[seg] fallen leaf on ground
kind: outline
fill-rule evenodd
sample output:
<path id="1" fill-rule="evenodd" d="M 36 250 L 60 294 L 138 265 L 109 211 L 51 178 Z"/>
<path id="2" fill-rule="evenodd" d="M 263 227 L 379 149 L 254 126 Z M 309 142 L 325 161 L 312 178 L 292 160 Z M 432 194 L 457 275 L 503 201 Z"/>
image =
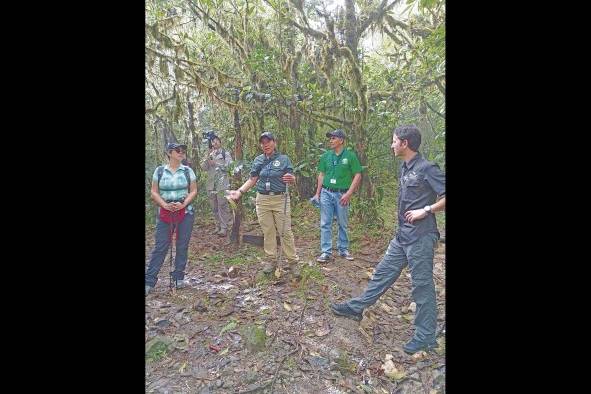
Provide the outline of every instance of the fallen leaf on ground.
<path id="1" fill-rule="evenodd" d="M 324 327 L 319 329 L 315 331 L 316 336 L 317 336 L 321 337 L 326 335 L 330 332 L 330 328 L 326 327 Z"/>
<path id="2" fill-rule="evenodd" d="M 417 361 L 427 356 L 427 353 L 424 351 L 420 351 L 415 353 L 412 355 L 413 360 Z"/>
<path id="3" fill-rule="evenodd" d="M 384 374 L 389 378 L 393 380 L 401 380 L 406 374 L 402 367 L 397 368 L 391 359 L 387 359 L 383 365 L 382 366 L 383 371 L 384 369 Z"/>

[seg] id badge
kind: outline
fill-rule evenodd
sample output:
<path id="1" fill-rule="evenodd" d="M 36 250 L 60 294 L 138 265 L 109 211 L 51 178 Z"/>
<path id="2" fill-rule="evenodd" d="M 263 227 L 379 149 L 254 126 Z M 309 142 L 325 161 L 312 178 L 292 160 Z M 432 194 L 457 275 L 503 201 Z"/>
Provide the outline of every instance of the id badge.
<path id="1" fill-rule="evenodd" d="M 265 184 L 265 189 L 266 191 L 270 191 L 270 183 L 268 180 Z"/>
<path id="2" fill-rule="evenodd" d="M 332 178 L 334 179 L 330 179 L 330 183 L 332 184 L 336 184 L 336 179 Z"/>

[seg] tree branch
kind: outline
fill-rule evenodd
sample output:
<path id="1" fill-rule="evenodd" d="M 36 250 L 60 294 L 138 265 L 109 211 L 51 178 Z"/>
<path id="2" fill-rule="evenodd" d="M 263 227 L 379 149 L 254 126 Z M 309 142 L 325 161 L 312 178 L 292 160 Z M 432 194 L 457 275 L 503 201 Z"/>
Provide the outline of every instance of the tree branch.
<path id="1" fill-rule="evenodd" d="M 397 44 L 400 46 L 403 46 L 403 42 L 389 29 L 385 26 L 383 26 L 383 29 L 386 34 Z"/>
<path id="2" fill-rule="evenodd" d="M 229 33 L 229 31 L 222 26 L 221 23 L 214 19 L 195 3 L 190 0 L 188 3 L 193 13 L 206 24 L 206 26 L 215 32 L 221 37 L 229 44 L 231 48 L 236 48 L 236 50 L 243 63 L 246 63 L 247 54 L 246 51 L 240 43 L 234 36 Z M 207 21 L 212 21 L 214 25 L 210 25 Z"/>
<path id="3" fill-rule="evenodd" d="M 392 9 L 393 6 L 397 4 L 401 0 L 394 0 L 393 2 L 386 6 L 387 0 L 382 0 L 381 4 L 373 11 L 368 15 L 367 19 L 363 21 L 358 31 L 358 37 L 373 23 L 383 17 L 385 13 Z"/>
<path id="4" fill-rule="evenodd" d="M 145 112 L 147 114 L 155 113 L 159 106 L 168 102 L 175 99 L 176 95 L 174 93 L 173 96 L 170 97 L 163 100 L 159 102 L 152 108 L 146 109 Z"/>
<path id="5" fill-rule="evenodd" d="M 442 94 L 445 95 L 445 87 L 444 87 L 439 79 L 436 79 L 435 82 L 436 85 Z"/>
<path id="6" fill-rule="evenodd" d="M 288 23 L 292 24 L 294 26 L 304 33 L 319 39 L 328 41 L 328 37 L 324 34 L 310 27 L 305 16 L 302 9 L 299 8 L 297 3 L 292 0 L 291 1 L 301 14 L 303 19 L 307 26 L 303 26 L 299 24 L 290 17 L 281 11 L 277 9 L 270 3 L 266 0 L 264 0 L 268 5 L 280 15 L 286 19 Z"/>
<path id="7" fill-rule="evenodd" d="M 393 98 L 393 99 L 397 98 L 397 96 L 395 91 L 389 91 L 391 92 L 385 91 L 375 91 L 369 93 L 368 98 L 372 102 L 380 100 Z"/>
<path id="8" fill-rule="evenodd" d="M 304 112 L 298 109 L 298 112 L 305 115 L 310 115 L 316 117 L 316 120 L 322 121 L 318 118 L 322 117 L 347 126 L 351 126 L 354 122 L 344 119 L 338 118 L 334 116 L 326 114 L 315 112 L 314 111 Z"/>
<path id="9" fill-rule="evenodd" d="M 397 26 L 398 26 L 408 31 L 409 30 L 409 26 L 405 23 L 392 17 L 391 15 L 386 15 L 385 18 L 389 25 L 393 28 L 394 28 Z"/>
<path id="10" fill-rule="evenodd" d="M 445 119 L 445 116 L 440 113 L 436 110 L 429 104 L 427 100 L 424 101 L 427 107 L 433 112 L 438 115 L 442 118 Z"/>
<path id="11" fill-rule="evenodd" d="M 327 126 L 332 129 L 340 128 L 339 127 L 339 125 L 324 121 L 324 120 L 316 118 L 312 116 L 309 116 L 309 113 L 307 117 L 305 114 L 306 119 L 309 119 L 313 121 Z M 302 112 L 300 111 L 299 111 L 300 113 Z"/>
<path id="12" fill-rule="evenodd" d="M 429 86 L 435 84 L 439 90 L 444 96 L 445 94 L 445 88 L 441 82 L 441 80 L 445 78 L 445 74 L 434 77 L 436 78 L 432 80 L 427 82 L 424 86 Z"/>

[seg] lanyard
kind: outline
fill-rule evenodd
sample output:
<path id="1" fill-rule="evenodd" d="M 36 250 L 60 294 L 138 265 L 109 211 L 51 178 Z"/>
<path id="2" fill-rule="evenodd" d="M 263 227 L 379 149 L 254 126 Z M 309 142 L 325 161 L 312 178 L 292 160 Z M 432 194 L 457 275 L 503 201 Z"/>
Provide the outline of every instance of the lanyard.
<path id="1" fill-rule="evenodd" d="M 278 155 L 275 157 L 270 158 L 270 161 L 262 168 L 261 173 L 266 170 L 266 182 L 270 182 L 270 176 L 271 166 L 274 161 L 277 160 L 279 156 Z"/>
<path id="2" fill-rule="evenodd" d="M 340 161 L 344 152 L 344 149 L 339 156 L 338 154 L 337 156 L 336 152 L 333 151 L 332 164 L 333 174 L 332 174 L 335 179 L 336 177 L 336 168 Z"/>

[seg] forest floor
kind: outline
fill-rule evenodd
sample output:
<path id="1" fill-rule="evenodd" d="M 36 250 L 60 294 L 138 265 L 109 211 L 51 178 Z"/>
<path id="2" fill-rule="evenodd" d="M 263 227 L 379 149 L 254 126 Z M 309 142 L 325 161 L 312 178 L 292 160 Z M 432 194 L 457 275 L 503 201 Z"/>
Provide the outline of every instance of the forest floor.
<path id="1" fill-rule="evenodd" d="M 164 261 L 155 290 L 146 297 L 145 308 L 146 371 L 145 392 L 169 393 L 445 393 L 445 244 L 439 243 L 435 254 L 434 271 L 438 308 L 438 348 L 430 353 L 420 352 L 410 357 L 401 348 L 412 337 L 414 312 L 411 295 L 410 275 L 407 267 L 392 287 L 371 307 L 364 311 L 364 318 L 359 322 L 333 315 L 329 308 L 330 302 L 341 302 L 363 291 L 374 268 L 382 257 L 392 236 L 392 231 L 365 229 L 350 222 L 351 251 L 356 258 L 352 262 L 339 257 L 321 265 L 314 260 L 319 253 L 318 212 L 308 206 L 291 212 L 296 248 L 301 261 L 298 267 L 282 274 L 280 278 L 262 273 L 264 254 L 261 247 L 244 243 L 238 247 L 213 234 L 214 224 L 210 219 L 196 220 L 189 247 L 189 261 L 185 270 L 190 287 L 173 291 L 169 289 L 169 260 Z M 257 233 L 259 227 L 255 220 L 244 220 L 242 232 Z M 153 228 L 147 227 L 146 234 L 146 261 L 153 244 Z"/>

